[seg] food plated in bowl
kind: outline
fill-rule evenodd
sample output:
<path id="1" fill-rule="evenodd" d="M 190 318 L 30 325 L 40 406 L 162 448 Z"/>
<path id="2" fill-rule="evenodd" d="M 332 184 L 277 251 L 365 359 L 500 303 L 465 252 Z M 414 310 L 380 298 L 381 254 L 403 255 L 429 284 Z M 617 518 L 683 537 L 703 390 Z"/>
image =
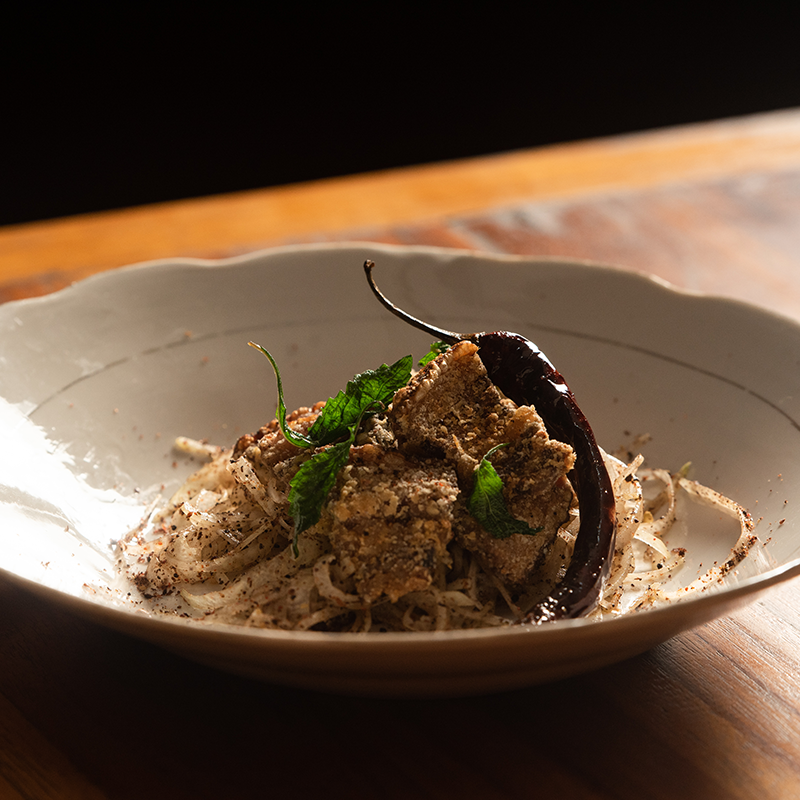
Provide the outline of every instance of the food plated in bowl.
<path id="1" fill-rule="evenodd" d="M 121 567 L 152 610 L 264 628 L 337 632 L 440 631 L 518 624 L 532 625 L 585 616 L 620 615 L 706 590 L 759 548 L 750 514 L 731 500 L 681 475 L 654 469 L 641 474 L 641 454 L 628 464 L 603 452 L 566 381 L 530 339 L 505 331 L 460 334 L 431 326 L 396 307 L 377 289 L 370 260 L 363 265 L 372 291 L 387 309 L 413 326 L 437 337 L 413 374 L 411 354 L 355 376 L 336 396 L 287 414 L 278 364 L 266 348 L 249 342 L 272 363 L 278 387 L 277 418 L 227 449 L 179 437 L 175 447 L 211 459 L 211 463 L 195 472 L 167 503 L 120 542 Z M 663 589 L 685 562 L 686 548 L 667 548 L 681 492 L 733 515 L 742 530 L 729 554 L 676 593 Z"/>
<path id="2" fill-rule="evenodd" d="M 725 611 L 798 570 L 800 534 L 794 527 L 790 502 L 797 482 L 791 455 L 798 429 L 791 370 L 776 368 L 793 362 L 800 334 L 795 323 L 737 303 L 682 293 L 642 275 L 577 262 L 491 257 L 433 249 L 354 245 L 282 249 L 225 262 L 177 262 L 137 266 L 92 279 L 60 294 L 1 308 L 4 420 L 16 465 L 3 473 L 2 569 L 12 578 L 101 621 L 223 668 L 296 685 L 356 692 L 462 693 L 507 688 L 563 676 L 624 658 Z M 198 465 L 171 447 L 178 435 L 228 445 L 263 426 L 275 413 L 275 382 L 268 363 L 246 343 L 263 342 L 279 362 L 289 409 L 334 395 L 353 375 L 373 366 L 427 351 L 431 336 L 403 325 L 375 303 L 359 269 L 366 258 L 379 263 L 382 287 L 407 311 L 454 331 L 512 330 L 536 341 L 566 378 L 605 450 L 640 449 L 647 465 L 676 471 L 691 461 L 690 476 L 750 508 L 764 549 L 725 576 L 723 584 L 683 601 L 600 622 L 583 619 L 482 630 L 385 633 L 261 630 L 152 613 L 115 571 L 114 543 L 156 503 L 169 497 Z M 728 557 L 741 531 L 736 520 L 711 508 L 683 509 L 668 538 L 669 549 L 686 548 L 686 563 L 670 589 L 688 583 Z"/>

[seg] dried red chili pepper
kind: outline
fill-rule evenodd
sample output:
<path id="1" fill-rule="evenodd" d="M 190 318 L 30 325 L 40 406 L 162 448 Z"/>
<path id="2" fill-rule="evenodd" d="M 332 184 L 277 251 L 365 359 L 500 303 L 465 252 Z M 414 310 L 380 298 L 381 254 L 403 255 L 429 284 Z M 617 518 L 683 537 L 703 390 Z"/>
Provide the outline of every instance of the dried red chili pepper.
<path id="1" fill-rule="evenodd" d="M 366 260 L 364 269 L 372 291 L 385 307 L 406 322 L 450 344 L 466 340 L 478 346 L 478 353 L 493 383 L 510 399 L 519 405 L 533 405 L 544 422 L 550 436 L 571 445 L 575 451 L 576 461 L 570 478 L 577 496 L 580 510 L 580 523 L 571 562 L 563 579 L 528 615 L 524 621 L 539 623 L 558 619 L 579 617 L 588 613 L 596 606 L 609 571 L 614 552 L 616 520 L 615 501 L 610 479 L 592 430 L 564 379 L 538 347 L 523 336 L 505 331 L 460 334 L 438 328 L 415 318 L 395 306 L 380 292 L 372 276 L 373 261 Z"/>

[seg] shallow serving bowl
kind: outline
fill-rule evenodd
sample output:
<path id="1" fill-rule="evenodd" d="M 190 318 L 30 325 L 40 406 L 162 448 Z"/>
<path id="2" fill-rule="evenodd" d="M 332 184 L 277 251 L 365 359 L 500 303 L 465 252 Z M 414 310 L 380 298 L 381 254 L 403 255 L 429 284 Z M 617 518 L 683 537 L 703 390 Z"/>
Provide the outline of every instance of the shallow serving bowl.
<path id="1" fill-rule="evenodd" d="M 624 659 L 749 601 L 763 589 L 800 573 L 800 368 L 800 324 L 741 303 L 684 293 L 654 279 L 621 270 L 573 261 L 484 256 L 445 250 L 367 244 L 279 249 L 221 262 L 189 260 L 145 264 L 97 276 L 51 296 L 0 306 L 0 576 L 77 613 L 222 669 L 300 687 L 373 694 L 463 694 L 513 688 L 566 676 Z M 331 396 L 354 374 L 409 353 L 424 355 L 431 339 L 387 313 L 372 297 L 361 270 L 366 257 L 376 261 L 376 280 L 389 297 L 415 316 L 455 331 L 512 330 L 533 339 L 563 373 L 606 450 L 629 447 L 639 436 L 648 465 L 676 469 L 691 460 L 692 476 L 751 508 L 768 557 L 748 560 L 721 587 L 671 605 L 598 623 L 580 620 L 537 627 L 431 634 L 340 634 L 279 632 L 237 628 L 152 615 L 141 608 L 115 573 L 114 543 L 139 521 L 150 502 L 173 491 L 196 465 L 171 450 L 175 436 L 188 436 L 226 445 L 269 420 L 275 411 L 275 384 L 268 363 L 246 343 L 253 339 L 271 350 L 279 362 L 290 408 Z M 736 525 L 707 512 L 682 519 L 669 543 L 689 549 L 684 584 L 726 555 L 737 535 Z"/>

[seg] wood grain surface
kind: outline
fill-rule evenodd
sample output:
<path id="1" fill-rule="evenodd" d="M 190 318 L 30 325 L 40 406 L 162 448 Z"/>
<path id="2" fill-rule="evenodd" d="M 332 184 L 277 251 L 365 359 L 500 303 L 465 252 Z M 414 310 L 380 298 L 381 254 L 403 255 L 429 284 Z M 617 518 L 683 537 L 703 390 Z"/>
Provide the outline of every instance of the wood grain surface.
<path id="1" fill-rule="evenodd" d="M 702 626 L 622 664 L 552 684 L 493 696 L 443 700 L 376 700 L 339 697 L 266 685 L 214 671 L 70 615 L 0 579 L 0 798 L 188 798 L 291 795 L 302 798 L 610 798 L 800 798 L 800 585 L 794 582 L 767 593 L 735 614 Z M 492 252 L 574 256 L 652 272 L 682 287 L 750 300 L 800 319 L 800 112 L 785 113 L 375 176 L 20 226 L 0 231 L 0 300 L 48 292 L 90 273 L 142 258 L 179 255 L 226 256 L 267 244 L 354 239 L 461 247 Z M 371 185 L 377 193 L 372 208 L 363 195 Z M 258 224 L 266 208 L 276 218 Z"/>
<path id="2" fill-rule="evenodd" d="M 414 236 L 405 229 L 422 224 L 419 236 L 433 237 L 445 245 L 451 240 L 447 230 L 431 234 L 429 224 L 441 223 L 449 230 L 451 218 L 499 209 L 524 208 L 550 200 L 585 199 L 604 209 L 603 195 L 638 196 L 649 189 L 708 183 L 735 176 L 759 177 L 800 170 L 800 111 L 789 111 L 485 157 L 234 194 L 201 198 L 0 228 L 0 300 L 48 291 L 102 270 L 147 260 L 175 257 L 221 258 L 291 241 L 325 238 L 380 238 L 382 229 L 403 226 L 401 237 Z M 674 214 L 671 227 L 693 224 Z M 579 231 L 585 248 L 592 248 L 592 238 Z M 655 219 L 646 231 L 656 235 L 660 219 Z M 616 236 L 625 237 L 624 219 Z M 641 249 L 641 243 L 632 242 L 628 249 Z"/>

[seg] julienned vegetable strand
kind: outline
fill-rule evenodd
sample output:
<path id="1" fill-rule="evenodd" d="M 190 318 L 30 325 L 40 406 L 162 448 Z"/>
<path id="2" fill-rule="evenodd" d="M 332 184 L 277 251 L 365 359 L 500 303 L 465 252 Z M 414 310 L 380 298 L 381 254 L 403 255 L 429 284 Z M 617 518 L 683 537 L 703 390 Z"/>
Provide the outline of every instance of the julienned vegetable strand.
<path id="1" fill-rule="evenodd" d="M 601 453 L 589 424 L 579 407 L 566 382 L 535 344 L 520 335 L 504 331 L 461 334 L 441 329 L 417 319 L 396 307 L 380 292 L 372 277 L 373 261 L 366 260 L 364 270 L 373 293 L 388 310 L 408 323 L 450 344 L 466 340 L 478 346 L 478 353 L 493 383 L 510 399 L 519 405 L 535 406 L 551 436 L 572 446 L 577 456 L 572 481 L 580 506 L 580 525 L 572 558 L 566 574 L 550 595 L 536 605 L 527 617 L 527 621 L 538 622 L 585 615 L 596 606 L 608 574 L 614 550 L 616 526 L 615 500 L 610 479 Z"/>

